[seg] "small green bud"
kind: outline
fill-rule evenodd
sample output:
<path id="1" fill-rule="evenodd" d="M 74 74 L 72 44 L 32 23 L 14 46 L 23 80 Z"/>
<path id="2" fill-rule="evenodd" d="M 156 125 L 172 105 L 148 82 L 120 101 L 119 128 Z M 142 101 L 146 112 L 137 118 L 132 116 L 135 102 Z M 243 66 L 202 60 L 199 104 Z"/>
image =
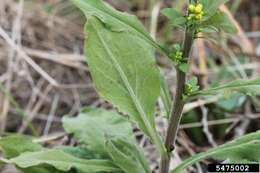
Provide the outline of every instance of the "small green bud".
<path id="1" fill-rule="evenodd" d="M 183 52 L 179 51 L 176 51 L 175 55 L 175 59 L 174 57 L 176 63 L 179 64 L 182 62 L 183 58 Z"/>
<path id="2" fill-rule="evenodd" d="M 192 20 L 192 16 L 189 15 L 187 18 L 189 21 Z"/>
<path id="3" fill-rule="evenodd" d="M 185 84 L 185 88 L 184 93 L 185 95 L 190 96 L 192 94 L 193 90 L 193 88 L 191 84 Z"/>

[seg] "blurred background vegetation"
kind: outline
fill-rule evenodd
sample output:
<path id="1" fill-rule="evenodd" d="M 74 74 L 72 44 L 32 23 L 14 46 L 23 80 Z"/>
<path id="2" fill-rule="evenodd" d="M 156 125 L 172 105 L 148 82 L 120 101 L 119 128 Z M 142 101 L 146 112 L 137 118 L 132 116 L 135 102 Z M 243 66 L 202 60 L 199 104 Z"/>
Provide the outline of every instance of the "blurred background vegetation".
<path id="1" fill-rule="evenodd" d="M 84 30 L 85 16 L 67 0 L 0 0 L 0 132 L 0 136 L 15 133 L 37 136 L 38 141 L 46 145 L 55 146 L 63 144 L 70 145 L 77 145 L 63 131 L 61 124 L 61 117 L 65 115 L 74 115 L 80 111 L 83 106 L 93 106 L 113 109 L 110 104 L 99 98 L 93 87 L 83 53 L 84 41 Z M 228 15 L 239 31 L 236 35 L 228 35 L 221 33 L 208 34 L 206 39 L 197 39 L 195 43 L 192 58 L 190 74 L 198 77 L 201 89 L 211 86 L 216 86 L 235 79 L 249 79 L 258 77 L 260 73 L 260 0 L 232 0 L 219 8 Z M 258 96 L 251 97 L 238 94 L 227 93 L 223 99 L 216 96 L 190 102 L 185 107 L 185 114 L 183 118 L 178 141 L 178 146 L 171 164 L 172 168 L 183 159 L 197 152 L 203 151 L 242 135 L 260 129 L 260 101 Z M 182 0 L 106 0 L 115 8 L 138 16 L 152 36 L 162 44 L 169 46 L 182 40 L 184 32 L 180 29 L 172 30 L 171 24 L 160 14 L 159 10 L 164 7 L 175 6 L 184 11 L 187 4 Z M 157 52 L 157 61 L 166 77 L 171 91 L 174 95 L 175 81 L 175 72 L 170 61 Z M 151 145 L 139 130 L 135 129 L 137 138 L 146 151 L 154 170 L 158 169 L 158 157 Z M 158 129 L 164 135 L 167 125 L 162 115 L 157 117 Z M 202 172 L 204 164 L 196 166 L 188 172 Z M 2 172 L 13 172 L 13 168 L 5 167 Z M 162 109 L 161 101 L 158 101 L 158 110 Z M 255 92 L 260 95 L 260 87 Z"/>

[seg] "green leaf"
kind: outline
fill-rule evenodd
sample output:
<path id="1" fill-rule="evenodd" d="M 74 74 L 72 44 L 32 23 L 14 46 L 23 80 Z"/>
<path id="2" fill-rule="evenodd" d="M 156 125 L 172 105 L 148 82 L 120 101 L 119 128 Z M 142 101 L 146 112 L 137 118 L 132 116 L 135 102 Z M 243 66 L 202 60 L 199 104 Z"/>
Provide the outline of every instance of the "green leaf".
<path id="1" fill-rule="evenodd" d="M 223 31 L 229 33 L 236 33 L 237 31 L 236 27 L 232 24 L 227 14 L 223 12 L 217 11 L 214 15 L 207 20 L 205 21 L 201 24 L 202 30 L 214 28 L 220 31 Z"/>
<path id="2" fill-rule="evenodd" d="M 170 90 L 165 79 L 163 75 L 161 75 L 161 97 L 163 104 L 165 112 L 166 118 L 169 119 L 171 114 L 173 103 L 173 101 L 171 95 Z"/>
<path id="3" fill-rule="evenodd" d="M 30 152 L 24 153 L 17 157 L 8 160 L 6 159 L 1 159 L 1 161 L 6 163 L 13 164 L 21 168 L 30 168 L 30 167 L 46 165 L 52 166 L 61 171 L 69 171 L 74 168 L 78 170 L 86 173 L 90 173 L 102 171 L 109 172 L 121 172 L 121 170 L 117 167 L 110 161 L 106 160 L 90 160 L 80 159 L 68 154 L 61 150 L 54 149 L 52 150 L 46 150 L 35 152 Z"/>
<path id="4" fill-rule="evenodd" d="M 198 81 L 197 77 L 191 77 L 193 78 L 189 80 L 188 79 L 187 84 L 190 84 L 192 87 L 192 92 L 195 92 L 199 90 Z"/>
<path id="5" fill-rule="evenodd" d="M 127 14 L 127 13 L 120 12 L 116 10 L 106 3 L 101 0 L 72 0 L 73 3 L 84 12 L 87 18 L 94 16 L 96 17 L 100 20 L 110 29 L 114 31 L 128 31 L 141 38 L 145 40 L 152 45 L 157 48 L 160 46 L 156 43 L 145 29 L 141 22 L 140 22 L 136 16 Z"/>
<path id="6" fill-rule="evenodd" d="M 219 107 L 226 110 L 226 111 L 230 111 L 234 110 L 234 109 L 239 107 L 242 106 L 247 99 L 243 94 L 239 93 L 235 93 L 230 96 L 230 98 L 226 98 L 226 97 L 220 99 L 220 100 L 215 104 Z"/>
<path id="7" fill-rule="evenodd" d="M 76 146 L 78 147 L 72 146 L 60 146 L 55 149 L 57 149 L 61 150 L 75 157 L 82 159 L 99 159 L 102 157 L 99 155 L 95 152 L 88 149 L 84 147 Z"/>
<path id="8" fill-rule="evenodd" d="M 20 135 L 12 135 L 2 138 L 0 138 L 0 150 L 2 150 L 4 152 L 5 158 L 10 158 L 15 157 L 19 155 L 24 152 L 31 152 L 38 151 L 42 150 L 42 149 L 41 145 L 34 143 L 33 143 L 31 138 Z"/>
<path id="9" fill-rule="evenodd" d="M 148 44 L 137 36 L 131 35 L 126 32 L 114 32 L 106 29 L 102 22 L 101 22 L 96 18 L 90 18 L 86 26 L 86 31 L 88 35 L 85 51 L 86 51 L 87 61 L 98 93 L 105 99 L 113 104 L 121 112 L 130 116 L 148 136 L 150 136 L 153 141 L 160 150 L 162 152 L 164 152 L 164 147 L 159 136 L 156 131 L 154 118 L 155 104 L 160 94 L 160 75 L 155 63 L 154 54 L 149 44 Z"/>
<path id="10" fill-rule="evenodd" d="M 133 143 L 129 142 L 127 138 L 119 137 L 121 138 L 109 138 L 108 136 L 108 139 L 106 143 L 106 147 L 108 152 L 114 163 L 118 166 L 126 173 L 150 173 L 151 171 L 145 158 L 143 152 L 138 146 Z"/>
<path id="11" fill-rule="evenodd" d="M 4 152 L 5 158 L 9 159 L 15 157 L 16 157 L 25 152 L 34 152 L 43 150 L 42 146 L 38 144 L 32 142 L 32 139 L 29 137 L 24 136 L 20 135 L 11 135 L 0 139 L 0 150 L 2 150 Z M 56 173 L 61 173 L 61 171 L 59 171 L 51 167 L 46 166 L 43 166 L 39 167 L 32 167 L 25 169 L 18 168 L 23 172 L 26 173 L 36 173 L 34 172 L 41 173 L 51 173 L 49 172 Z"/>
<path id="12" fill-rule="evenodd" d="M 197 86 L 198 82 L 198 81 L 197 77 L 192 77 L 192 79 L 188 80 L 187 83 L 193 86 Z"/>
<path id="13" fill-rule="evenodd" d="M 189 64 L 185 63 L 181 63 L 178 67 L 182 72 L 187 73 L 188 73 L 189 69 Z"/>
<path id="14" fill-rule="evenodd" d="M 82 144 L 86 144 L 88 148 L 96 153 L 107 156 L 107 153 L 105 147 L 105 135 L 121 136 L 125 136 L 130 140 L 134 141 L 134 138 L 131 125 L 128 121 L 116 112 L 103 110 L 104 109 L 87 108 L 82 111 L 78 116 L 73 118 L 65 117 L 63 119 L 63 124 L 64 128 L 67 133 L 73 133 L 75 138 Z"/>
<path id="15" fill-rule="evenodd" d="M 207 19 L 214 15 L 217 11 L 220 5 L 224 4 L 230 0 L 200 0 L 200 2 L 203 6 L 204 11 L 206 15 L 206 18 L 204 19 Z"/>
<path id="16" fill-rule="evenodd" d="M 170 19 L 170 23 L 174 26 L 182 26 L 186 23 L 186 19 L 182 13 L 182 12 L 179 11 L 174 8 L 166 8 L 162 10 L 162 14 L 169 18 Z"/>
<path id="17" fill-rule="evenodd" d="M 248 95 L 254 95 L 257 90 L 259 89 L 260 85 L 260 78 L 256 78 L 258 79 L 250 80 L 237 80 L 220 86 L 203 90 L 193 93 L 194 96 L 205 96 L 210 95 L 223 94 L 227 95 L 229 93 L 240 93 Z"/>
<path id="18" fill-rule="evenodd" d="M 73 172 L 68 172 L 60 171 L 52 167 L 48 166 L 34 166 L 36 167 L 32 167 L 24 169 L 20 169 L 22 172 L 27 173 L 71 173 Z"/>
<path id="19" fill-rule="evenodd" d="M 216 148 L 211 149 L 206 152 L 198 154 L 195 155 L 188 159 L 184 161 L 171 172 L 172 173 L 179 173 L 183 172 L 183 170 L 192 165 L 204 159 L 209 158 L 213 158 L 223 160 L 228 160 L 231 162 L 241 162 L 245 160 L 252 162 L 259 162 L 260 160 L 260 131 L 246 135 L 226 144 L 220 146 Z"/>

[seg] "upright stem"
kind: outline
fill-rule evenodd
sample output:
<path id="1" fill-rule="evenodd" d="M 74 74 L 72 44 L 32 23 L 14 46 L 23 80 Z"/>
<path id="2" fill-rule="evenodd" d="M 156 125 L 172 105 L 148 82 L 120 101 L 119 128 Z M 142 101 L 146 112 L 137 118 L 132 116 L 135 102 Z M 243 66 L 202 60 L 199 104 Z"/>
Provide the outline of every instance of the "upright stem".
<path id="1" fill-rule="evenodd" d="M 160 169 L 160 173 L 168 173 L 169 171 L 169 165 L 171 157 L 171 152 L 174 150 L 177 133 L 182 115 L 183 107 L 184 107 L 184 103 L 182 99 L 182 96 L 184 92 L 186 79 L 186 74 L 183 72 L 178 68 L 176 68 L 177 78 L 177 86 L 175 95 L 173 108 L 172 113 L 167 131 L 165 146 L 167 150 L 168 154 L 164 156 L 162 156 L 161 161 Z M 186 28 L 185 35 L 185 39 L 183 45 L 184 45 L 183 50 L 184 59 L 185 58 L 189 58 L 190 53 L 193 41 L 193 31 L 192 31 L 188 28 Z"/>

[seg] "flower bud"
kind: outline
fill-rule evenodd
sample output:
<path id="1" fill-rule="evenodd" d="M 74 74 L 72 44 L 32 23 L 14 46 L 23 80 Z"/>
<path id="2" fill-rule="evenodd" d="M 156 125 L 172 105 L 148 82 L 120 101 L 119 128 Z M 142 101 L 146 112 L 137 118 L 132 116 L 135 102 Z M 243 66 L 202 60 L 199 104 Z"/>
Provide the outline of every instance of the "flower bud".
<path id="1" fill-rule="evenodd" d="M 190 13 L 194 13 L 195 9 L 195 6 L 192 4 L 190 4 L 188 8 Z"/>
<path id="2" fill-rule="evenodd" d="M 194 17 L 198 20 L 201 20 L 202 18 L 202 14 L 198 14 Z"/>
<path id="3" fill-rule="evenodd" d="M 194 11 L 196 14 L 200 14 L 201 13 L 203 8 L 202 4 L 198 4 L 198 6 L 197 4 L 194 10 Z"/>
<path id="4" fill-rule="evenodd" d="M 185 95 L 189 96 L 190 95 L 192 94 L 193 90 L 193 88 L 191 84 L 185 84 L 185 90 L 184 91 Z"/>

